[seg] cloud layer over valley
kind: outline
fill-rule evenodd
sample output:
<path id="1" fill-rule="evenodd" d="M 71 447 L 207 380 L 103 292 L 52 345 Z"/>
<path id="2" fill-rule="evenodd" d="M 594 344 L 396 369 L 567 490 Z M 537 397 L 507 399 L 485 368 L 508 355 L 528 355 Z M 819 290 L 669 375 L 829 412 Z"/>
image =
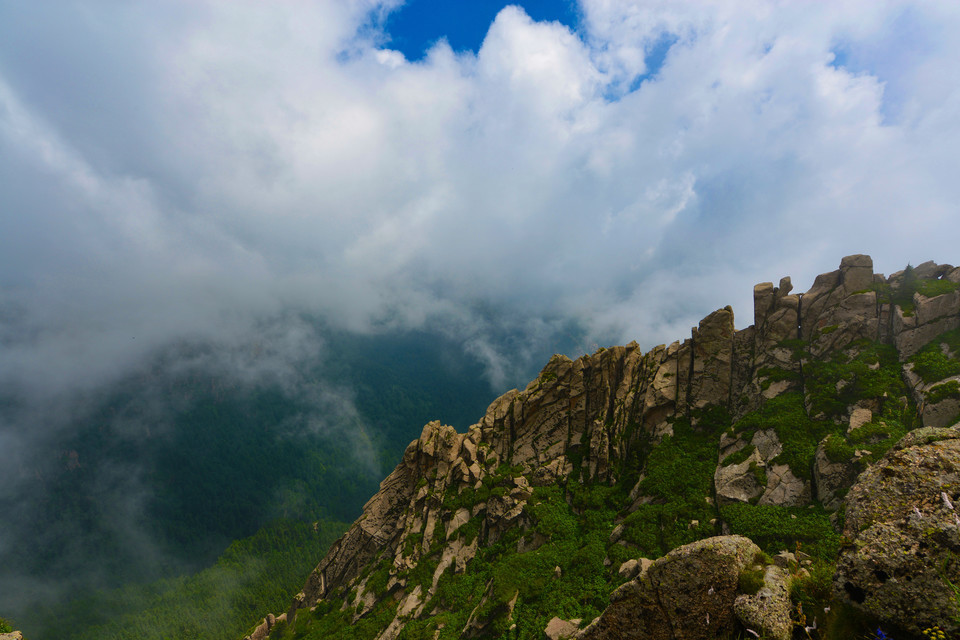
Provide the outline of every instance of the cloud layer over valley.
<path id="1" fill-rule="evenodd" d="M 952 174 L 960 105 L 955 33 L 960 17 L 954 3 L 707 3 L 584 1 L 577 33 L 558 23 L 535 23 L 517 6 L 498 14 L 478 52 L 454 52 L 441 40 L 417 63 L 392 50 L 382 24 L 396 3 L 367 1 L 318 3 L 192 2 L 120 6 L 109 3 L 8 4 L 0 31 L 0 273 L 4 378 L 53 385 L 98 380 L 173 338 L 242 335 L 253 320 L 289 309 L 312 311 L 351 329 L 419 326 L 433 318 L 462 331 L 478 331 L 478 308 L 492 307 L 520 318 L 575 318 L 601 336 L 652 344 L 680 336 L 701 316 L 729 302 L 747 323 L 751 283 L 790 274 L 801 288 L 847 253 L 870 252 L 887 271 L 924 258 L 951 259 L 960 187 Z"/>

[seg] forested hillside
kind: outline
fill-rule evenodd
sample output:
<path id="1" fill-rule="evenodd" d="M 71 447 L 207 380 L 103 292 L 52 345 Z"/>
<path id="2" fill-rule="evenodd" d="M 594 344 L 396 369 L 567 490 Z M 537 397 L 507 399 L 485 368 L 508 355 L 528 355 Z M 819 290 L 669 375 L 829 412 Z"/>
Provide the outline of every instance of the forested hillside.
<path id="1" fill-rule="evenodd" d="M 3 614 L 15 620 L 31 639 L 86 637 L 94 627 L 104 638 L 125 627 L 140 628 L 162 611 L 162 618 L 205 631 L 197 637 L 208 637 L 230 611 L 254 621 L 259 613 L 288 597 L 318 560 L 338 522 L 353 520 L 384 474 L 384 459 L 393 462 L 424 422 L 442 414 L 463 427 L 493 396 L 482 365 L 454 341 L 430 332 L 365 336 L 327 329 L 317 322 L 315 329 L 324 341 L 323 358 L 300 363 L 293 378 L 247 377 L 209 364 L 217 356 L 215 345 L 177 345 L 158 354 L 153 362 L 90 399 L 54 441 L 39 443 L 31 458 L 18 460 L 25 493 L 1 505 L 7 516 L 1 524 L 5 538 L 17 543 L 1 551 Z M 223 570 L 239 552 L 250 566 L 284 565 L 284 571 L 235 574 Z M 2 411 L 6 420 L 15 425 L 26 406 L 8 393 Z M 217 584 L 225 599 L 191 603 L 202 584 Z M 135 619 L 139 622 L 100 628 L 100 622 Z M 318 520 L 323 534 L 319 539 L 305 535 Z M 238 550 L 224 551 L 232 541 L 250 537 Z M 216 563 L 216 567 L 192 578 L 188 575 Z"/>

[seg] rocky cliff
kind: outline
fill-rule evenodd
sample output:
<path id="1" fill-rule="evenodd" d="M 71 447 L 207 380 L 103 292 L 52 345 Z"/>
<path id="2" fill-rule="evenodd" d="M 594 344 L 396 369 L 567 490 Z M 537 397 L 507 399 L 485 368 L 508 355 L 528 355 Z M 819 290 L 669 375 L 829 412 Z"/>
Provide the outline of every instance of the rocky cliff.
<path id="1" fill-rule="evenodd" d="M 853 522 L 876 522 L 879 516 L 865 514 L 863 491 L 850 491 L 862 471 L 872 468 L 907 433 L 919 427 L 945 427 L 960 417 L 960 268 L 928 262 L 887 277 L 874 273 L 870 256 L 844 257 L 838 270 L 820 275 L 806 294 L 793 293 L 790 278 L 754 287 L 754 325 L 737 332 L 729 306 L 705 317 L 687 339 L 642 352 L 636 343 L 604 349 L 575 360 L 556 355 L 525 389 L 510 391 L 493 402 L 481 420 L 462 434 L 438 422 L 427 424 L 347 533 L 331 548 L 286 613 L 268 617 L 249 637 L 453 638 L 632 637 L 654 638 L 735 637 L 748 631 L 785 639 L 797 627 L 836 624 L 827 613 L 810 612 L 811 603 L 833 602 L 869 621 L 904 627 L 889 615 L 892 589 L 861 586 L 863 578 L 837 578 L 836 593 L 816 593 L 817 574 L 833 579 L 839 553 L 843 575 L 855 576 L 857 563 L 840 553 L 860 531 Z M 957 584 L 952 556 L 947 557 L 939 586 Z M 913 617 L 954 633 L 958 627 L 903 608 Z M 910 505 L 908 496 L 897 503 L 897 514 Z M 960 498 L 937 484 L 949 501 Z"/>

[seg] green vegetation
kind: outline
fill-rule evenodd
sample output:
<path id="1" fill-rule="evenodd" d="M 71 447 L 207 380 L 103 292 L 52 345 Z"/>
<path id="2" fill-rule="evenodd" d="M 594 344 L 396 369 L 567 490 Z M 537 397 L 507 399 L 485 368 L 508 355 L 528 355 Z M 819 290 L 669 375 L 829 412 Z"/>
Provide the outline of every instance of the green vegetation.
<path id="1" fill-rule="evenodd" d="M 285 610 L 300 587 L 334 540 L 345 531 L 347 524 L 330 522 L 311 523 L 283 520 L 272 523 L 250 538 L 232 543 L 214 565 L 194 575 L 167 579 L 148 584 L 92 593 L 78 597 L 64 609 L 44 608 L 38 613 L 43 622 L 36 636 L 82 640 L 163 640 L 167 638 L 203 638 L 207 640 L 235 640 L 249 631 L 267 612 Z"/>
<path id="2" fill-rule="evenodd" d="M 810 479 L 812 474 L 812 463 L 818 443 L 828 434 L 837 430 L 837 426 L 831 422 L 820 420 L 811 420 L 804 409 L 803 394 L 798 391 L 789 391 L 781 394 L 763 403 L 759 409 L 747 414 L 733 425 L 733 431 L 748 442 L 757 430 L 773 429 L 783 446 L 782 452 L 772 462 L 776 464 L 787 464 L 798 478 Z"/>
<path id="3" fill-rule="evenodd" d="M 6 619 L 0 618 L 0 633 L 8 633 L 14 631 L 13 627 Z"/>
<path id="4" fill-rule="evenodd" d="M 729 426 L 729 414 L 714 409 L 701 415 L 696 428 L 691 427 L 689 419 L 679 418 L 673 422 L 674 435 L 665 438 L 648 453 L 645 463 L 646 476 L 640 486 L 641 493 L 650 498 L 650 502 L 639 506 L 623 520 L 624 529 L 622 539 L 636 547 L 640 555 L 655 559 L 678 546 L 715 534 L 715 528 L 708 523 L 717 514 L 707 500 L 712 494 L 719 434 Z M 614 547 L 609 554 L 614 563 L 622 562 L 629 553 L 621 547 Z"/>
<path id="5" fill-rule="evenodd" d="M 960 375 L 960 329 L 944 332 L 926 345 L 908 360 L 913 364 L 913 372 L 920 376 L 923 381 L 928 384 L 953 376 Z M 954 356 L 952 357 L 944 353 L 941 345 L 945 345 Z"/>
<path id="6" fill-rule="evenodd" d="M 810 399 L 810 413 L 815 416 L 822 414 L 828 418 L 840 416 L 845 413 L 848 407 L 865 398 L 898 398 L 908 394 L 900 373 L 900 365 L 896 349 L 891 345 L 858 339 L 842 350 L 832 353 L 828 359 L 807 361 L 804 366 L 804 387 Z"/>
<path id="7" fill-rule="evenodd" d="M 728 466 L 743 463 L 750 457 L 756 449 L 754 445 L 749 444 L 739 450 L 725 457 L 722 462 L 722 466 Z"/>
<path id="8" fill-rule="evenodd" d="M 960 284 L 955 283 L 945 279 L 937 279 L 929 278 L 921 279 L 917 277 L 912 266 L 908 265 L 904 271 L 898 286 L 893 288 L 886 284 L 880 284 L 874 285 L 873 289 L 877 291 L 879 301 L 894 304 L 900 307 L 905 316 L 912 316 L 915 311 L 913 296 L 915 292 L 929 298 L 949 293 L 960 288 Z"/>
<path id="9" fill-rule="evenodd" d="M 948 398 L 960 399 L 960 384 L 956 380 L 952 380 L 945 383 L 932 387 L 926 394 L 926 401 L 931 404 L 936 404 Z"/>
<path id="10" fill-rule="evenodd" d="M 765 469 L 759 465 L 755 461 L 751 461 L 749 468 L 750 472 L 753 474 L 755 479 L 760 487 L 766 487 L 768 479 Z"/>
<path id="11" fill-rule="evenodd" d="M 739 578 L 739 588 L 740 592 L 749 595 L 756 595 L 764 585 L 764 576 L 765 570 L 762 568 L 748 568 L 741 572 Z"/>
<path id="12" fill-rule="evenodd" d="M 762 368 L 758 371 L 758 375 L 761 380 L 761 390 L 767 390 L 773 383 L 786 380 L 793 381 L 800 381 L 801 377 L 798 371 L 789 370 L 780 368 Z"/>
<path id="13" fill-rule="evenodd" d="M 752 505 L 735 503 L 720 507 L 720 515 L 728 524 L 732 533 L 747 536 L 766 552 L 772 554 L 785 550 L 791 550 L 799 547 L 812 556 L 827 561 L 832 561 L 836 556 L 840 542 L 840 536 L 832 527 L 827 513 L 818 504 L 805 507 L 785 507 L 774 505 Z"/>
<path id="14" fill-rule="evenodd" d="M 4 573 L 33 576 L 69 586 L 67 594 L 88 593 L 98 588 L 117 595 L 122 587 L 150 589 L 160 579 L 175 580 L 213 565 L 232 541 L 249 537 L 275 519 L 352 521 L 406 446 L 427 421 L 440 417 L 462 429 L 483 413 L 492 396 L 479 361 L 465 356 L 457 344 L 425 333 L 361 336 L 319 328 L 317 339 L 326 345 L 322 359 L 304 362 L 286 380 L 246 380 L 207 364 L 225 357 L 210 345 L 179 345 L 160 353 L 138 373 L 91 397 L 51 450 L 37 451 L 37 461 L 20 462 L 37 471 L 39 482 L 31 482 L 34 499 L 0 503 L 0 509 L 18 515 L 0 523 L 0 534 L 11 551 L 0 557 Z M 78 636 L 88 625 L 80 606 L 45 607 L 42 617 L 36 603 L 23 603 L 21 609 L 9 609 L 29 638 L 62 640 Z M 0 400 L 0 420 L 14 423 L 19 404 L 5 395 Z M 123 615 L 122 602 L 136 608 L 144 603 L 133 597 L 106 606 L 113 616 Z M 64 631 L 53 636 L 42 631 L 54 619 Z M 49 594 L 38 588 L 38 596 L 49 606 Z"/>
<path id="15" fill-rule="evenodd" d="M 907 433 L 907 429 L 898 421 L 887 419 L 881 419 L 864 425 L 848 434 L 842 433 L 831 434 L 825 445 L 825 453 L 830 461 L 843 463 L 852 460 L 856 451 L 869 452 L 861 456 L 859 461 L 862 469 L 878 460 L 899 440 Z"/>
<path id="16" fill-rule="evenodd" d="M 479 488 L 469 486 L 462 488 L 459 493 L 453 487 L 449 488 L 444 496 L 443 508 L 455 512 L 462 508 L 470 509 L 476 505 L 486 501 L 493 495 L 501 496 L 506 495 L 513 486 L 513 478 L 519 475 L 522 471 L 522 467 L 512 467 L 508 465 L 502 464 L 491 474 L 484 477 Z"/>
<path id="17" fill-rule="evenodd" d="M 499 637 L 508 629 L 507 603 L 517 597 L 513 620 L 517 625 L 516 638 L 539 638 L 549 619 L 555 616 L 591 619 L 605 608 L 610 591 L 622 580 L 603 563 L 616 510 L 625 498 L 618 489 L 606 486 L 571 483 L 568 487 L 553 486 L 536 488 L 527 508 L 535 523 L 529 532 L 511 528 L 498 540 L 486 540 L 464 574 L 446 572 L 441 576 L 434 602 L 446 611 L 427 620 L 414 621 L 406 626 L 400 637 L 406 639 L 432 638 L 436 630 L 443 625 L 439 638 L 458 638 L 473 609 L 477 609 L 476 619 L 487 621 L 484 637 Z M 302 614 L 294 632 L 280 630 L 270 636 L 277 638 L 368 640 L 376 636 L 394 615 L 396 605 L 387 597 L 356 623 L 351 625 L 352 611 L 344 612 L 333 604 L 323 603 L 313 615 Z M 427 554 L 426 568 L 407 575 L 408 584 L 428 584 L 436 565 Z M 516 552 L 521 536 L 539 536 L 547 541 L 537 548 L 523 553 Z M 382 594 L 386 581 L 374 586 L 372 577 L 367 586 Z M 562 580 L 555 574 L 559 566 Z"/>
<path id="18" fill-rule="evenodd" d="M 917 292 L 924 296 L 929 298 L 934 297 L 952 292 L 960 288 L 960 284 L 944 279 L 922 279 L 917 286 Z"/>

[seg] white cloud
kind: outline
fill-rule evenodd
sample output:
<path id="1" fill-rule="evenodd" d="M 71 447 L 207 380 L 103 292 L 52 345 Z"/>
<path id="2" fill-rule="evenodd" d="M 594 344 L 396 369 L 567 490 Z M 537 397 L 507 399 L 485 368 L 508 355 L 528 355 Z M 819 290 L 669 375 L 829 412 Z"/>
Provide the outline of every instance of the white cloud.
<path id="1" fill-rule="evenodd" d="M 292 307 L 316 311 L 357 329 L 383 319 L 414 325 L 440 314 L 462 326 L 483 321 L 471 311 L 480 301 L 525 317 L 571 317 L 650 346 L 731 301 L 746 324 L 751 284 L 790 274 L 800 290 L 847 253 L 870 252 L 888 272 L 912 260 L 957 260 L 951 233 L 960 189 L 952 174 L 960 124 L 956 32 L 960 19 L 953 3 L 659 2 L 584 0 L 582 30 L 575 34 L 558 23 L 536 23 L 515 7 L 498 14 L 478 54 L 456 54 L 442 40 L 418 63 L 386 48 L 370 12 L 382 17 L 396 3 L 338 2 L 283 4 L 193 2 L 150 7 L 89 4 L 40 21 L 31 7 L 9 7 L 0 34 L 0 185 L 0 286 L 43 337 L 4 343 L 0 375 L 48 378 L 52 361 L 66 383 L 95 354 L 104 372 L 177 335 L 223 334 L 223 327 Z M 673 42 L 658 72 L 628 93 L 632 81 L 650 71 L 650 53 L 665 42 Z"/>

